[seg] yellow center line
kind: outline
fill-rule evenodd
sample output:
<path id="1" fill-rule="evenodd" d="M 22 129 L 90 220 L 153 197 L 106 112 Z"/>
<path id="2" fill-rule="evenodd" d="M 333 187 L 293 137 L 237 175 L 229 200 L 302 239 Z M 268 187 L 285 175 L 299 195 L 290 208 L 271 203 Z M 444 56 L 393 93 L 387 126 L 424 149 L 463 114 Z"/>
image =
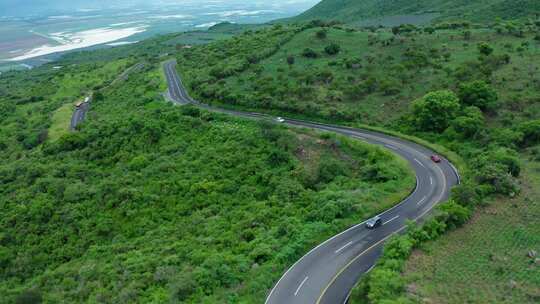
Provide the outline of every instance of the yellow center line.
<path id="1" fill-rule="evenodd" d="M 316 304 L 320 304 L 323 297 L 332 284 L 336 281 L 339 276 L 357 260 L 361 257 L 366 253 L 376 247 L 389 238 L 405 229 L 408 226 L 404 225 L 403 227 L 385 237 L 362 252 L 354 258 L 342 268 L 340 270 L 332 279 L 329 283 L 323 290 L 316 302 Z M 440 167 L 436 166 L 442 176 L 444 181 L 442 190 L 436 201 L 439 202 L 446 191 L 446 181 L 447 183 L 446 177 Z M 438 204 L 434 204 L 420 215 L 414 219 L 415 222 L 422 217 L 428 212 L 434 208 Z"/>

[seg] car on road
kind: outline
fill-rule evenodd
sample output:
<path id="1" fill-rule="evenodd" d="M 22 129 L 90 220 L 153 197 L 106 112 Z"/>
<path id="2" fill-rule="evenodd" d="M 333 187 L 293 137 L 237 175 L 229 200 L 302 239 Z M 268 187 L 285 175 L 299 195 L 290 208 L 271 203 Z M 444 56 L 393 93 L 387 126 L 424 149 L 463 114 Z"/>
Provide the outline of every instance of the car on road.
<path id="1" fill-rule="evenodd" d="M 380 216 L 375 216 L 367 221 L 365 225 L 367 229 L 373 229 L 377 228 L 377 227 L 382 225 L 382 220 Z"/>
<path id="2" fill-rule="evenodd" d="M 83 103 L 84 102 L 80 101 L 76 103 L 75 106 L 77 108 L 81 107 Z"/>
<path id="3" fill-rule="evenodd" d="M 276 120 L 278 123 L 282 123 L 285 122 L 285 119 L 281 117 L 277 117 Z"/>
<path id="4" fill-rule="evenodd" d="M 437 155 L 432 155 L 431 158 L 432 161 L 436 163 L 439 163 L 443 160 Z"/>

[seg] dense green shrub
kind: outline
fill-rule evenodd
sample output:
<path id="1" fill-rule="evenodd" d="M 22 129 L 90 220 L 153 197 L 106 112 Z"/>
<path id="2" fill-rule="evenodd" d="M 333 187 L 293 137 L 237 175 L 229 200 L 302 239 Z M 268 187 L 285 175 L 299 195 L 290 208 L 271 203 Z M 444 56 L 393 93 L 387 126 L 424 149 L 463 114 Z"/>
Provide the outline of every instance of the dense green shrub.
<path id="1" fill-rule="evenodd" d="M 338 44 L 334 43 L 331 44 L 325 47 L 325 52 L 329 55 L 335 55 L 339 53 L 341 49 L 341 48 Z"/>
<path id="2" fill-rule="evenodd" d="M 478 45 L 478 49 L 481 55 L 488 56 L 492 54 L 494 50 L 488 43 L 483 42 L 479 44 Z"/>
<path id="3" fill-rule="evenodd" d="M 317 52 L 310 48 L 307 48 L 303 50 L 302 55 L 303 56 L 307 58 L 317 58 L 319 56 Z"/>
<path id="4" fill-rule="evenodd" d="M 469 207 L 473 207 L 480 202 L 481 196 L 477 190 L 477 185 L 469 181 L 465 181 L 465 182 L 459 185 L 455 186 L 452 190 L 452 197 L 455 202 L 463 206 Z"/>
<path id="5" fill-rule="evenodd" d="M 404 289 L 404 282 L 399 272 L 394 270 L 383 268 L 375 268 L 370 275 L 369 288 L 368 298 L 371 303 L 385 303 L 381 300 L 394 299 L 399 296 Z"/>
<path id="6" fill-rule="evenodd" d="M 325 29 L 321 29 L 316 32 L 316 37 L 319 39 L 326 39 L 327 35 L 327 30 Z"/>
<path id="7" fill-rule="evenodd" d="M 453 129 L 465 138 L 474 138 L 482 131 L 485 124 L 485 120 L 481 110 L 473 106 L 463 109 L 462 114 L 452 121 L 451 126 Z"/>
<path id="8" fill-rule="evenodd" d="M 521 123 L 517 128 L 523 135 L 521 142 L 521 145 L 526 147 L 528 146 L 532 146 L 537 144 L 540 143 L 540 120 L 531 120 L 533 121 L 529 121 Z"/>
<path id="9" fill-rule="evenodd" d="M 498 99 L 497 92 L 488 84 L 484 81 L 472 81 L 474 82 L 464 83 L 459 86 L 458 95 L 460 100 L 462 104 L 469 106 L 475 106 L 483 110 L 493 109 L 495 106 Z"/>
<path id="10" fill-rule="evenodd" d="M 495 149 L 492 149 L 478 155 L 471 161 L 472 165 L 475 169 L 475 178 L 479 184 L 486 185 L 487 194 L 492 193 L 497 193 L 509 195 L 514 195 L 519 192 L 519 186 L 515 178 L 519 176 L 521 168 L 520 162 L 515 151 L 507 148 L 499 148 Z"/>
<path id="11" fill-rule="evenodd" d="M 293 55 L 289 55 L 288 57 L 287 55 L 287 62 L 290 66 L 293 65 L 294 65 L 295 61 L 295 57 Z"/>
<path id="12" fill-rule="evenodd" d="M 413 118 L 414 124 L 418 129 L 426 131 L 444 131 L 449 126 L 451 122 L 457 115 L 459 108 L 459 101 L 456 95 L 450 91 L 438 91 L 429 93 L 423 97 L 413 102 Z"/>
<path id="13" fill-rule="evenodd" d="M 441 214 L 437 215 L 438 220 L 445 223 L 448 228 L 453 229 L 461 226 L 468 221 L 471 215 L 471 210 L 466 207 L 462 206 L 454 201 L 451 200 L 443 204 L 442 203 L 438 209 L 441 211 Z"/>

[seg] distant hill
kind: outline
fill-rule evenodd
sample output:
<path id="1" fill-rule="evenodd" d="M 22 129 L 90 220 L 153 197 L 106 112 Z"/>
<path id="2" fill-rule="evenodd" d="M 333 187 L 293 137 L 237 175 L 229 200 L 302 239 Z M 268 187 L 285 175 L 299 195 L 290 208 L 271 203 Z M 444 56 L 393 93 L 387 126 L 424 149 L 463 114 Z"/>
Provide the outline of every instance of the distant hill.
<path id="1" fill-rule="evenodd" d="M 239 33 L 248 30 L 252 30 L 260 28 L 267 26 L 268 25 L 262 24 L 242 24 L 229 22 L 225 21 L 217 24 L 213 26 L 208 29 L 209 32 L 227 33 L 234 34 Z"/>
<path id="2" fill-rule="evenodd" d="M 538 15 L 540 11 L 540 1 L 536 0 L 323 0 L 311 9 L 288 21 L 303 21 L 317 19 L 342 21 L 348 23 L 370 24 L 419 23 L 426 23 L 434 19 L 442 20 L 455 19 L 463 19 L 480 22 L 492 20 L 498 17 L 505 19 L 512 19 Z"/>

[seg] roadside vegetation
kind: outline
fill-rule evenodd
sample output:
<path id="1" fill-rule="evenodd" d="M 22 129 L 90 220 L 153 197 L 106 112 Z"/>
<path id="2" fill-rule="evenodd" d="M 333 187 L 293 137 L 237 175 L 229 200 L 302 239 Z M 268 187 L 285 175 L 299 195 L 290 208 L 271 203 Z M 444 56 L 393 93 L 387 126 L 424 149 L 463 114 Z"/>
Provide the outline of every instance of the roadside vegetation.
<path id="1" fill-rule="evenodd" d="M 75 97 L 88 88 L 105 87 L 101 84 L 72 80 L 92 78 L 106 68 L 108 76 L 95 78 L 112 80 L 127 62 L 121 61 L 102 65 L 97 62 L 77 74 L 75 66 L 52 75 L 46 66 L 29 72 L 7 74 L 0 86 L 5 91 L 9 85 L 10 96 L 0 101 L 2 107 L 0 181 L 0 292 L 4 303 L 18 303 L 39 298 L 45 302 L 174 303 L 258 303 L 286 268 L 313 246 L 343 229 L 392 206 L 410 193 L 414 186 L 414 177 L 406 162 L 381 149 L 342 137 L 299 129 L 289 129 L 267 122 L 246 121 L 187 107 L 177 107 L 165 102 L 158 93 L 164 88 L 159 64 L 147 65 L 124 81 L 101 90 L 95 95 L 88 118 L 77 131 L 61 134 L 54 140 L 48 137 L 49 125 L 55 125 L 54 110 L 71 107 L 71 97 L 52 88 L 50 83 L 81 83 L 80 90 L 68 89 Z M 33 134 L 41 134 L 40 141 L 25 146 L 25 140 Z M 33 79 L 32 85 L 25 90 L 26 83 L 14 80 Z"/>
<path id="2" fill-rule="evenodd" d="M 540 299 L 540 228 L 537 217 L 540 212 L 540 164 L 537 150 L 531 150 L 522 156 L 524 160 L 521 184 L 522 194 L 509 200 L 501 197 L 486 200 L 483 207 L 473 216 L 469 224 L 442 237 L 435 242 L 428 242 L 415 251 L 404 266 L 404 279 L 406 283 L 406 291 L 409 297 L 418 302 L 430 301 L 436 303 L 537 303 Z"/>

